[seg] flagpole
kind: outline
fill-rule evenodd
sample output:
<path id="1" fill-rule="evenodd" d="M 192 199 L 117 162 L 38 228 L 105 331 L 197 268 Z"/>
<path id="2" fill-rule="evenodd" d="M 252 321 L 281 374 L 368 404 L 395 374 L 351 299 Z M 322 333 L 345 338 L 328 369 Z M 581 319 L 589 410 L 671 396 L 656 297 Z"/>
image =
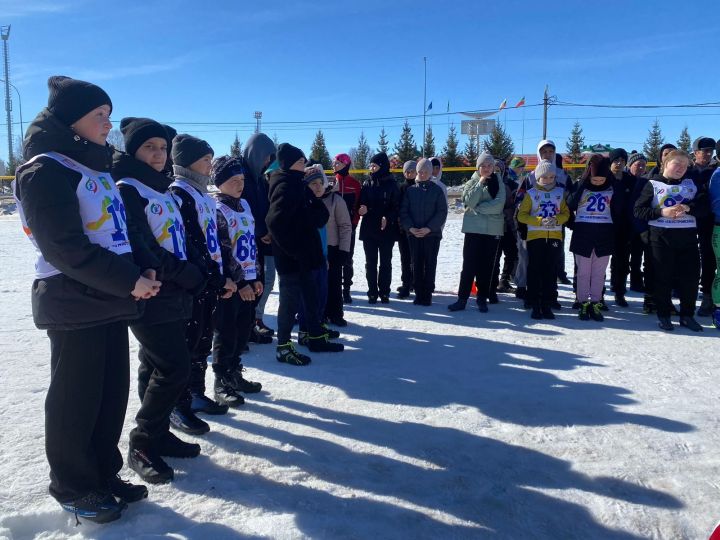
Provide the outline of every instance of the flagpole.
<path id="1" fill-rule="evenodd" d="M 522 131 L 521 150 L 521 154 L 525 155 L 524 154 L 524 149 L 525 129 L 525 109 L 523 105 L 522 124 Z"/>
<path id="2" fill-rule="evenodd" d="M 422 157 L 425 158 L 425 149 L 426 127 L 426 120 L 427 106 L 426 97 L 427 75 L 427 57 L 423 57 L 424 63 L 424 85 L 423 114 L 423 136 L 421 144 L 422 148 Z"/>

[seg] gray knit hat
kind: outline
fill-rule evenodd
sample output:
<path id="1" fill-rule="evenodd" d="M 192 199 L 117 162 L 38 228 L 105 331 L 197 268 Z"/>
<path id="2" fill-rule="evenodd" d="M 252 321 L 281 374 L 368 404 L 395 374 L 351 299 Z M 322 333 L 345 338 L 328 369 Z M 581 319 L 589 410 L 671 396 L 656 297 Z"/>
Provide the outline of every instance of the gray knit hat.
<path id="1" fill-rule="evenodd" d="M 537 179 L 550 173 L 556 173 L 556 168 L 555 164 L 548 160 L 540 161 L 535 170 L 535 178 Z"/>
<path id="2" fill-rule="evenodd" d="M 635 152 L 629 155 L 627 162 L 627 166 L 628 168 L 634 163 L 641 160 L 648 162 L 647 158 L 641 153 Z"/>
<path id="3" fill-rule="evenodd" d="M 415 170 L 418 163 L 414 160 L 409 160 L 404 163 L 403 168 L 403 173 L 407 173 L 410 170 Z"/>
<path id="4" fill-rule="evenodd" d="M 431 176 L 432 174 L 432 163 L 430 159 L 428 158 L 423 158 L 418 161 L 416 165 L 416 169 L 418 174 L 423 170 L 427 170 L 427 171 Z"/>
<path id="5" fill-rule="evenodd" d="M 482 164 L 486 162 L 492 162 L 493 166 L 495 165 L 495 159 L 491 154 L 487 152 L 482 152 L 478 157 L 476 163 L 476 168 L 479 169 Z"/>

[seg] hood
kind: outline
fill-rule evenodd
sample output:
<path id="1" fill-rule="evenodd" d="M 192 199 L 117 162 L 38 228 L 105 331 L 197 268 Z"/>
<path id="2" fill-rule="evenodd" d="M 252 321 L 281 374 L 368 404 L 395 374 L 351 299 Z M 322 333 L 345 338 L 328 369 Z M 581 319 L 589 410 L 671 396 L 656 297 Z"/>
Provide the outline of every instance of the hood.
<path id="1" fill-rule="evenodd" d="M 437 176 L 433 176 L 432 178 L 433 178 L 439 182 L 442 177 L 443 167 L 442 161 L 439 157 L 435 156 L 430 158 L 432 162 L 432 160 L 437 159 L 440 163 L 440 170 Z"/>
<path id="2" fill-rule="evenodd" d="M 63 123 L 45 107 L 32 122 L 28 128 L 23 143 L 23 158 L 28 161 L 37 155 L 52 151 L 60 153 L 96 171 L 110 171 L 112 147 L 108 145 L 101 146 L 77 135 L 71 128 Z"/>
<path id="3" fill-rule="evenodd" d="M 276 150 L 274 142 L 265 133 L 256 133 L 251 136 L 246 143 L 242 155 L 249 172 L 256 181 L 261 176 L 267 157 L 276 155 Z"/>
<path id="4" fill-rule="evenodd" d="M 116 150 L 113 155 L 111 174 L 116 182 L 124 178 L 132 178 L 136 179 L 159 193 L 163 193 L 167 191 L 172 180 L 163 172 L 158 172 L 147 164 L 126 153 L 122 152 Z"/>
<path id="5" fill-rule="evenodd" d="M 536 153 L 537 156 L 539 161 L 543 160 L 542 159 L 540 155 L 540 150 L 543 146 L 548 145 L 552 145 L 555 150 L 555 156 L 557 153 L 557 148 L 555 144 L 552 140 L 546 139 L 544 139 L 539 142 L 537 146 Z M 550 159 L 551 162 L 555 163 L 555 157 L 552 158 L 554 159 Z"/>

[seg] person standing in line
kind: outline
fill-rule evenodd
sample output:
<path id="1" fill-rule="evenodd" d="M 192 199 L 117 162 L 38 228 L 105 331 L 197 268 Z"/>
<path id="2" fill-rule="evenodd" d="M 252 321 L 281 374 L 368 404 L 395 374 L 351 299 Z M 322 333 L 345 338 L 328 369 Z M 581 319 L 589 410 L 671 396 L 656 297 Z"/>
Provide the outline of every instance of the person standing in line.
<path id="1" fill-rule="evenodd" d="M 363 220 L 360 226 L 360 239 L 363 243 L 366 259 L 366 278 L 368 286 L 367 296 L 369 304 L 376 304 L 379 297 L 382 304 L 389 303 L 392 274 L 392 252 L 398 233 L 399 188 L 390 171 L 390 161 L 383 151 L 370 158 L 370 177 L 364 184 L 361 191 L 359 213 Z"/>
<path id="2" fill-rule="evenodd" d="M 162 287 L 153 269 L 143 268 L 133 260 L 122 199 L 110 173 L 112 148 L 106 143 L 111 127 L 112 102 L 105 91 L 92 83 L 57 75 L 48 79 L 49 101 L 28 128 L 23 145 L 23 156 L 28 161 L 19 167 L 13 185 L 23 228 L 38 251 L 32 294 L 33 321 L 38 328 L 46 330 L 50 341 L 51 376 L 45 403 L 45 448 L 50 470 L 50 494 L 67 512 L 99 524 L 119 519 L 127 503 L 147 497 L 147 488 L 122 481 L 118 474 L 124 463 L 118 445 L 123 426 L 129 391 L 129 363 L 128 322 L 141 316 L 139 300 L 154 297 Z"/>
<path id="3" fill-rule="evenodd" d="M 343 304 L 352 304 L 351 288 L 353 281 L 354 274 L 353 261 L 356 239 L 356 231 L 360 218 L 358 211 L 360 203 L 360 195 L 362 186 L 359 181 L 349 174 L 352 161 L 349 155 L 342 153 L 335 156 L 333 164 L 333 169 L 335 172 L 335 182 L 334 188 L 345 201 L 351 220 L 352 225 L 350 251 L 342 267 Z"/>
<path id="4" fill-rule="evenodd" d="M 629 307 L 625 297 L 627 290 L 627 280 L 630 270 L 631 240 L 633 236 L 633 229 L 632 225 L 633 213 L 632 195 L 635 185 L 635 177 L 625 170 L 628 159 L 628 153 L 622 148 L 616 148 L 609 153 L 610 169 L 614 177 L 613 187 L 615 208 L 622 201 L 627 206 L 624 210 L 616 214 L 614 218 L 615 244 L 611 258 L 611 287 L 615 297 L 615 304 L 620 307 Z"/>
<path id="5" fill-rule="evenodd" d="M 633 151 L 629 156 L 627 166 L 627 170 L 634 178 L 632 191 L 627 198 L 627 203 L 629 204 L 631 233 L 630 262 L 630 290 L 641 293 L 645 293 L 645 275 L 647 272 L 647 268 L 643 269 L 643 261 L 644 245 L 641 238 L 634 225 L 635 219 L 633 214 L 634 210 L 634 194 L 637 192 L 636 187 L 646 173 L 647 159 L 643 154 Z"/>
<path id="6" fill-rule="evenodd" d="M 399 226 L 398 245 L 401 262 L 401 285 L 397 290 L 397 297 L 400 299 L 408 298 L 413 287 L 413 279 L 412 260 L 408 240 L 408 232 L 403 228 L 401 220 Z M 416 167 L 418 162 L 412 160 L 404 162 L 403 169 L 404 182 L 399 186 L 400 196 L 400 206 L 401 208 L 408 188 L 414 185 L 417 173 Z"/>
<path id="7" fill-rule="evenodd" d="M 488 311 L 487 302 L 490 292 L 492 274 L 498 253 L 498 246 L 503 233 L 504 223 L 503 211 L 506 200 L 504 184 L 495 172 L 495 158 L 485 151 L 478 158 L 476 163 L 477 169 L 463 187 L 462 199 L 465 210 L 463 217 L 462 231 L 465 235 L 463 247 L 463 260 L 458 289 L 458 300 L 447 307 L 451 311 L 464 310 L 471 292 L 473 279 L 478 290 L 476 300 L 479 311 L 484 313 Z"/>

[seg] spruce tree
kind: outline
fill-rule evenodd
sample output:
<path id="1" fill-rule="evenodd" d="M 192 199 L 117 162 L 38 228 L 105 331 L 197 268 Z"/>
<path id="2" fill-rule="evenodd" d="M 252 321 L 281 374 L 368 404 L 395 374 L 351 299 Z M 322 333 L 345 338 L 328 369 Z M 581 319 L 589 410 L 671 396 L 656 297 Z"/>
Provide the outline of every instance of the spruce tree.
<path id="1" fill-rule="evenodd" d="M 355 169 L 365 169 L 368 167 L 371 156 L 371 150 L 363 131 L 358 140 L 357 147 L 352 166 Z M 362 174 L 357 176 L 357 179 L 362 182 L 366 177 L 366 175 Z"/>
<path id="2" fill-rule="evenodd" d="M 332 163 L 325 141 L 324 136 L 321 130 L 318 130 L 311 148 L 309 159 L 321 164 L 324 169 L 329 169 L 332 167 Z"/>
<path id="3" fill-rule="evenodd" d="M 394 149 L 400 163 L 403 163 L 409 160 L 414 160 L 420 153 L 415 143 L 409 123 L 406 119 L 403 127 L 400 138 Z"/>
<path id="4" fill-rule="evenodd" d="M 230 156 L 237 158 L 241 157 L 242 148 L 242 144 L 239 139 L 236 131 L 234 142 L 231 144 L 230 151 Z"/>
<path id="5" fill-rule="evenodd" d="M 691 150 L 692 140 L 689 134 L 687 124 L 683 129 L 677 141 L 677 145 L 678 149 L 682 150 L 689 153 Z"/>
<path id="6" fill-rule="evenodd" d="M 658 120 L 656 119 L 652 127 L 649 131 L 648 137 L 645 142 L 643 148 L 643 152 L 649 161 L 658 162 L 660 157 L 660 147 L 664 144 L 664 140 Z"/>
<path id="7" fill-rule="evenodd" d="M 428 124 L 427 130 L 425 134 L 424 142 L 423 155 L 428 158 L 435 156 L 435 140 L 433 135 L 432 126 Z"/>
<path id="8" fill-rule="evenodd" d="M 581 163 L 582 155 L 582 149 L 585 143 L 585 139 L 580 124 L 577 120 L 573 127 L 569 138 L 566 144 L 567 154 L 572 164 Z M 579 169 L 572 169 L 568 172 L 573 180 L 577 179 L 583 172 Z"/>
<path id="9" fill-rule="evenodd" d="M 514 145 L 511 138 L 507 133 L 499 122 L 496 122 L 494 127 L 487 139 L 483 140 L 483 150 L 489 153 L 494 157 L 505 161 L 514 153 Z"/>
<path id="10" fill-rule="evenodd" d="M 475 167 L 478 156 L 478 139 L 477 135 L 473 134 L 469 138 L 468 142 L 467 142 L 463 152 L 463 155 L 468 167 Z"/>
<path id="11" fill-rule="evenodd" d="M 453 167 L 462 166 L 462 157 L 458 152 L 458 142 L 456 132 L 454 125 L 451 125 L 448 132 L 447 140 L 442 153 L 442 161 L 444 167 Z M 443 180 L 447 180 L 447 184 L 452 186 L 458 182 L 462 175 L 460 172 L 449 172 L 443 174 Z"/>
<path id="12" fill-rule="evenodd" d="M 382 152 L 388 154 L 389 150 L 389 143 L 387 138 L 387 134 L 383 126 L 380 133 L 377 152 L 379 153 Z"/>

